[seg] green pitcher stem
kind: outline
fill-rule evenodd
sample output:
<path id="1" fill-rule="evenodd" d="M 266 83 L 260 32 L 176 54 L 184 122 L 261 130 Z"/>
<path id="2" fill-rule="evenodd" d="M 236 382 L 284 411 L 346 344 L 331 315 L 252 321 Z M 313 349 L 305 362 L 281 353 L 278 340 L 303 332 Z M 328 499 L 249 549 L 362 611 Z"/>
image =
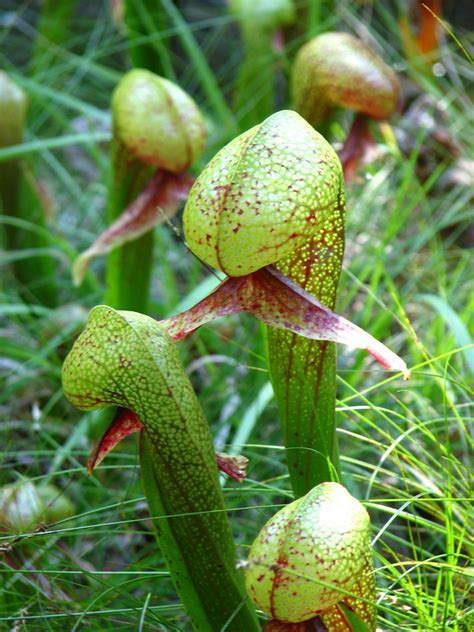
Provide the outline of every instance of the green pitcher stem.
<path id="1" fill-rule="evenodd" d="M 254 2 L 246 0 L 229 0 L 229 10 L 236 18 L 240 26 L 243 54 L 237 81 L 234 108 L 238 115 L 241 111 L 240 128 L 246 129 L 263 121 L 275 109 L 275 98 L 277 71 L 275 48 L 275 38 L 283 26 L 294 21 L 295 9 L 292 0 L 275 0 L 271 3 L 265 2 Z"/>
<path id="2" fill-rule="evenodd" d="M 171 80 L 176 80 L 170 52 L 170 41 L 161 34 L 167 33 L 172 34 L 172 25 L 168 16 L 157 0 L 124 0 L 124 13 L 123 18 L 127 31 L 129 46 L 129 54 L 134 66 L 138 68 L 145 68 Z"/>
<path id="3" fill-rule="evenodd" d="M 335 344 L 328 342 L 300 341 L 296 335 L 283 334 L 276 330 L 268 329 L 269 367 L 281 421 L 287 462 L 293 491 L 296 498 L 305 494 L 315 485 L 321 482 L 340 479 L 335 417 Z M 274 342 L 277 338 L 284 339 L 288 347 L 287 357 L 282 357 L 282 353 L 274 350 Z"/>
<path id="4" fill-rule="evenodd" d="M 248 601 L 241 577 L 235 569 L 236 562 L 235 549 L 216 476 L 210 467 L 207 485 L 181 485 L 172 460 L 164 459 L 162 446 L 144 435 L 141 450 L 141 462 L 142 480 L 155 532 L 170 572 L 196 630 L 208 631 L 225 629 L 236 632 L 260 630 L 255 614 Z M 191 484 L 193 472 L 188 472 Z M 177 458 L 170 453 L 169 459 Z"/>
<path id="5" fill-rule="evenodd" d="M 46 248 L 52 248 L 53 243 L 49 236 L 46 214 L 46 205 L 40 190 L 40 186 L 25 161 L 15 159 L 0 163 L 0 213 L 12 220 L 3 222 L 0 238 L 2 246 L 11 251 L 30 251 L 29 256 L 17 260 L 12 267 L 14 274 L 20 285 L 19 290 L 28 300 L 52 307 L 57 306 L 57 289 L 55 284 L 56 264 L 51 255 L 44 252 Z M 22 90 L 12 82 L 6 73 L 0 71 L 0 148 L 22 143 L 26 122 L 27 100 Z M 14 220 L 20 220 L 24 225 L 17 225 Z"/>
<path id="6" fill-rule="evenodd" d="M 240 129 L 246 129 L 259 123 L 272 112 L 275 106 L 275 61 L 272 49 L 272 35 L 270 31 L 260 29 L 251 25 L 244 25 L 242 31 L 244 56 L 239 71 L 234 109 L 238 115 L 242 110 L 243 114 L 240 118 Z"/>
<path id="7" fill-rule="evenodd" d="M 336 354 L 335 343 L 305 339 L 300 336 L 268 327 L 268 357 L 270 373 L 281 418 L 291 483 L 295 496 L 299 498 L 320 483 L 340 479 L 340 472 L 336 433 L 335 405 L 336 391 Z M 276 265 L 279 269 L 328 307 L 334 308 L 344 249 L 344 194 L 341 188 L 339 203 L 334 209 L 332 216 L 307 247 L 301 249 Z"/>
<path id="8" fill-rule="evenodd" d="M 154 239 L 153 230 L 134 241 L 130 242 L 111 252 L 107 257 L 105 303 L 110 306 L 119 309 L 126 309 L 146 313 L 148 309 L 149 292 L 152 268 Z M 110 183 L 109 187 L 107 215 L 110 225 L 141 192 L 153 172 L 153 168 L 140 161 L 131 159 L 130 154 L 125 148 L 120 141 L 115 138 L 112 143 L 111 155 L 112 159 Z"/>

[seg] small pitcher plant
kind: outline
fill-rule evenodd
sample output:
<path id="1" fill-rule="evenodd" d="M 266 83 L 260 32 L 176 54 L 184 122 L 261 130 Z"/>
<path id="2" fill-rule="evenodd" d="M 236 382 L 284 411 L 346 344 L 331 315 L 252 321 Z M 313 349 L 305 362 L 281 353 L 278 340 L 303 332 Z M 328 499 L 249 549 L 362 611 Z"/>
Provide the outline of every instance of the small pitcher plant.
<path id="1" fill-rule="evenodd" d="M 74 516 L 74 507 L 70 500 L 60 489 L 49 483 L 35 484 L 29 480 L 23 480 L 16 483 L 0 488 L 0 532 L 9 531 L 19 534 L 33 531 L 42 525 L 52 524 Z"/>
<path id="2" fill-rule="evenodd" d="M 300 48 L 292 68 L 291 87 L 295 109 L 322 133 L 327 137 L 329 130 L 328 125 L 337 109 L 344 108 L 357 112 L 357 114 L 340 155 L 346 179 L 350 181 L 359 162 L 374 142 L 368 126 L 369 119 L 380 121 L 391 117 L 397 109 L 400 89 L 399 81 L 393 70 L 361 40 L 348 33 L 338 32 L 328 32 L 316 37 Z"/>
<path id="3" fill-rule="evenodd" d="M 337 626 L 346 620 L 345 607 L 361 619 L 369 630 L 375 629 L 375 608 L 371 602 L 374 597 L 373 565 L 370 541 L 370 519 L 364 507 L 339 484 L 329 482 L 320 484 L 303 497 L 287 505 L 271 518 L 262 529 L 251 547 L 245 567 L 246 585 L 252 599 L 257 606 L 273 617 L 266 629 L 271 630 L 277 624 L 298 624 L 320 618 L 328 630 L 349 629 Z"/>
<path id="4" fill-rule="evenodd" d="M 220 151 L 201 173 L 190 192 L 183 219 L 185 236 L 190 249 L 208 264 L 225 272 L 230 277 L 208 300 L 183 317 L 191 330 L 195 316 L 205 318 L 210 305 L 221 314 L 237 311 L 249 311 L 271 326 L 268 331 L 269 369 L 282 420 L 284 437 L 293 488 L 297 496 L 304 494 L 317 484 L 338 477 L 337 451 L 335 437 L 335 350 L 330 341 L 341 342 L 366 349 L 389 368 L 400 369 L 406 373 L 406 365 L 386 350 L 360 330 L 329 311 L 334 307 L 344 245 L 344 191 L 342 171 L 338 157 L 328 142 L 295 112 L 283 111 L 270 116 L 262 123 L 241 135 Z"/>
<path id="5" fill-rule="evenodd" d="M 86 329 L 77 340 L 63 367 L 63 386 L 68 399 L 81 410 L 91 410 L 107 406 L 118 406 L 138 417 L 142 428 L 140 446 L 142 480 L 156 535 L 175 585 L 196 630 L 220 630 L 231 617 L 234 624 L 228 630 L 258 630 L 256 617 L 246 598 L 243 579 L 236 568 L 236 554 L 217 474 L 217 467 L 209 426 L 179 359 L 177 349 L 168 333 L 157 321 L 135 312 L 120 312 L 104 306 L 92 310 Z M 116 443 L 134 423 L 124 423 L 122 415 L 122 422 L 113 424 L 101 444 Z"/>
<path id="6" fill-rule="evenodd" d="M 257 618 L 244 589 L 243 579 L 235 567 L 236 557 L 217 476 L 218 466 L 239 480 L 243 477 L 242 460 L 214 454 L 210 431 L 201 408 L 179 360 L 175 342 L 216 317 L 247 311 L 268 325 L 269 366 L 281 414 L 291 478 L 297 500 L 274 518 L 275 526 L 289 519 L 295 541 L 287 545 L 296 559 L 286 566 L 276 553 L 286 543 L 285 534 L 270 526 L 273 542 L 263 534 L 251 550 L 247 580 L 253 600 L 280 624 L 299 623 L 319 615 L 336 628 L 346 606 L 368 622 L 373 620 L 373 612 L 354 605 L 349 599 L 372 600 L 371 566 L 367 513 L 340 485 L 325 482 L 338 475 L 334 414 L 335 355 L 333 341 L 365 349 L 387 368 L 409 375 L 405 362 L 370 335 L 332 311 L 342 254 L 344 198 L 342 171 L 337 156 L 325 139 L 296 113 L 283 110 L 233 140 L 216 155 L 193 184 L 183 216 L 184 229 L 189 248 L 203 261 L 229 275 L 218 288 L 188 311 L 160 322 L 133 312 L 97 306 L 63 366 L 63 383 L 67 398 L 80 409 L 89 410 L 106 406 L 119 406 L 117 416 L 95 450 L 89 464 L 91 470 L 124 436 L 139 430 L 142 479 L 159 542 L 178 591 L 196 630 L 259 630 Z M 269 583 L 278 584 L 279 565 L 295 570 L 298 616 L 266 604 L 254 581 L 268 594 Z M 300 581 L 311 555 L 320 571 Z M 260 581 L 252 569 L 260 565 L 266 569 Z M 297 536 L 303 525 L 309 538 Z M 289 607 L 297 605 L 289 592 Z"/>
<path id="7" fill-rule="evenodd" d="M 188 193 L 193 181 L 187 170 L 202 154 L 207 136 L 203 117 L 194 101 L 177 85 L 146 70 L 136 69 L 127 73 L 119 83 L 112 97 L 113 136 L 111 149 L 112 171 L 109 192 L 109 218 L 112 224 L 75 262 L 73 273 L 76 284 L 80 283 L 92 258 L 100 254 L 109 253 L 106 274 L 106 291 L 105 302 L 113 307 L 146 311 L 147 307 L 153 252 L 153 227 L 173 216 Z"/>

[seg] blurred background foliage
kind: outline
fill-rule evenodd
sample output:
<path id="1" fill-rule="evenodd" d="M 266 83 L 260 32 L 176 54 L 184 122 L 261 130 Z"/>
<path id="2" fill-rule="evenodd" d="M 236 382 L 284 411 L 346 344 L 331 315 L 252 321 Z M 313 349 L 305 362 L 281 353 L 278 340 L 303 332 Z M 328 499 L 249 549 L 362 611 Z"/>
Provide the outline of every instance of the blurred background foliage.
<path id="1" fill-rule="evenodd" d="M 295 53 L 312 35 L 329 30 L 347 30 L 364 40 L 396 70 L 403 85 L 400 111 L 390 122 L 374 127 L 376 143 L 371 163 L 362 165 L 347 189 L 348 210 L 346 252 L 337 309 L 404 356 L 413 373 L 408 384 L 381 371 L 366 355 L 339 347 L 337 407 L 343 471 L 348 489 L 364 502 L 372 517 L 380 630 L 470 630 L 469 588 L 472 578 L 472 514 L 470 477 L 473 355 L 471 337 L 474 302 L 472 267 L 472 63 L 472 8 L 468 2 L 441 2 L 446 28 L 436 23 L 435 47 L 419 54 L 421 2 L 294 1 L 296 21 L 284 26 L 267 55 L 275 82 L 272 100 L 267 100 L 266 84 L 238 83 L 246 60 L 240 26 L 224 2 L 156 1 L 135 0 L 127 18 L 122 2 L 0 2 L 0 67 L 25 91 L 29 104 L 23 144 L 0 149 L 0 167 L 16 159 L 34 176 L 36 197 L 25 198 L 32 209 L 44 209 L 40 221 L 13 218 L 3 208 L 1 222 L 42 236 L 45 245 L 0 251 L 0 412 L 1 452 L 0 487 L 27 480 L 37 485 L 53 484 L 74 508 L 74 515 L 49 520 L 43 511 L 27 532 L 4 523 L 0 537 L 0 630 L 184 630 L 187 624 L 153 537 L 139 481 L 136 439 L 130 438 L 107 458 L 92 478 L 85 472 L 86 457 L 107 421 L 101 413 L 81 415 L 64 401 L 60 383 L 60 367 L 90 308 L 104 299 L 104 259 L 95 260 L 81 288 L 72 287 L 71 263 L 107 225 L 105 209 L 109 175 L 110 99 L 115 84 L 130 65 L 146 66 L 182 85 L 204 110 L 210 135 L 204 156 L 192 169 L 196 175 L 217 150 L 248 125 L 253 112 L 289 107 L 288 78 Z M 227 506 L 242 559 L 262 523 L 291 497 L 276 411 L 266 372 L 263 343 L 257 322 L 245 315 L 219 320 L 180 345 L 180 353 L 210 422 L 218 451 L 242 452 L 251 459 L 248 477 L 241 485 L 223 480 Z M 159 319 L 188 307 L 218 282 L 185 247 L 179 216 L 156 230 L 150 313 Z M 22 284 L 14 274 L 14 263 L 27 260 L 34 267 L 46 257 L 53 271 Z M 335 145 L 340 149 L 354 116 L 346 111 L 330 126 Z M 39 299 L 41 291 L 53 287 L 56 296 L 51 304 Z"/>

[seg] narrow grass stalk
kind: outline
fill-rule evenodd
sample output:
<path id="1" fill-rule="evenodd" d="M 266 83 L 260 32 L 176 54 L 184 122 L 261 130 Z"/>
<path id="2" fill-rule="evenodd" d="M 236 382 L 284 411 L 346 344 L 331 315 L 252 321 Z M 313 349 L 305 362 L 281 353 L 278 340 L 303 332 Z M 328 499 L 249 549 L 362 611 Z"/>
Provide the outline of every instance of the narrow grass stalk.
<path id="1" fill-rule="evenodd" d="M 43 193 L 30 168 L 23 160 L 12 159 L 0 163 L 0 203 L 3 214 L 10 218 L 25 221 L 24 227 L 14 222 L 5 222 L 2 239 L 7 250 L 18 255 L 12 269 L 17 279 L 21 284 L 20 290 L 23 296 L 35 302 L 51 307 L 57 305 L 57 289 L 54 281 L 55 263 L 52 257 L 45 253 L 52 246 L 47 229 L 46 205 Z M 27 106 L 27 98 L 23 91 L 10 79 L 6 73 L 0 72 L 0 148 L 21 144 L 26 120 Z M 21 253 L 31 253 L 23 258 Z"/>
<path id="2" fill-rule="evenodd" d="M 305 8 L 307 12 L 307 35 L 314 36 L 317 32 L 321 30 L 321 24 L 328 20 L 328 16 L 332 16 L 334 9 L 334 0 L 320 0 L 317 2 L 308 2 Z"/>
<path id="3" fill-rule="evenodd" d="M 229 4 L 230 10 L 239 23 L 242 41 L 243 57 L 239 69 L 235 91 L 234 109 L 239 117 L 241 129 L 246 129 L 259 123 L 274 111 L 276 98 L 276 59 L 275 50 L 278 45 L 276 40 L 281 34 L 280 28 L 294 21 L 294 8 L 292 0 L 277 0 L 272 3 L 262 3 L 245 0 L 232 0 Z"/>
<path id="4" fill-rule="evenodd" d="M 194 69 L 196 76 L 200 83 L 210 109 L 212 109 L 215 116 L 224 129 L 225 133 L 236 132 L 236 128 L 232 109 L 229 107 L 211 68 L 205 57 L 203 52 L 195 38 L 189 25 L 184 19 L 172 0 L 159 0 L 163 10 L 168 16 L 184 49 L 188 55 L 190 63 Z"/>
<path id="5" fill-rule="evenodd" d="M 145 68 L 169 79 L 175 81 L 176 77 L 171 58 L 170 47 L 162 34 L 171 32 L 169 19 L 157 0 L 125 0 L 123 7 L 124 11 L 123 20 L 127 30 L 129 47 L 129 54 L 135 68 Z"/>
<path id="6" fill-rule="evenodd" d="M 72 20 L 76 4 L 76 0 L 62 0 L 59 3 L 55 0 L 43 0 L 37 24 L 36 40 L 31 61 L 31 68 L 32 74 L 38 73 L 43 69 L 50 67 L 58 53 L 62 53 L 65 45 L 67 46 L 68 41 L 71 35 L 71 30 Z"/>

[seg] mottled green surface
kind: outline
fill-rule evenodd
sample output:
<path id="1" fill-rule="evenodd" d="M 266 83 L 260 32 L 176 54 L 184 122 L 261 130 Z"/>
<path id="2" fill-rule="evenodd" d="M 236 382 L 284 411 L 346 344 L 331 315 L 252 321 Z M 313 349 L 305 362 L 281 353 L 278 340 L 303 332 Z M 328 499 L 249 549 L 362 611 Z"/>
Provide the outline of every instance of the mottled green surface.
<path id="1" fill-rule="evenodd" d="M 242 578 L 235 568 L 235 550 L 217 476 L 217 468 L 209 427 L 189 381 L 182 367 L 173 341 L 157 322 L 146 316 L 130 312 L 119 312 L 101 305 L 92 310 L 86 329 L 77 340 L 63 366 L 63 383 L 65 394 L 72 403 L 83 410 L 90 410 L 104 406 L 117 405 L 130 409 L 138 415 L 144 426 L 142 442 L 142 476 L 151 514 L 158 519 L 153 524 L 174 581 L 196 630 L 219 630 L 240 606 L 239 611 L 226 630 L 258 630 L 252 608 L 245 604 L 245 591 Z"/>
<path id="2" fill-rule="evenodd" d="M 268 521 L 257 537 L 249 552 L 246 574 L 246 586 L 255 604 L 275 619 L 286 622 L 301 622 L 320 614 L 334 606 L 346 596 L 339 591 L 352 592 L 367 569 L 367 562 L 371 560 L 370 533 L 370 520 L 365 508 L 338 483 L 322 483 L 305 496 L 286 506 Z M 371 598 L 371 594 L 364 594 L 364 598 Z"/>
<path id="3" fill-rule="evenodd" d="M 339 467 L 335 426 L 336 372 L 336 348 L 333 342 L 310 340 L 286 331 L 268 328 L 267 333 L 269 368 L 282 422 L 290 476 L 295 496 L 303 495 L 320 482 L 337 479 Z M 340 189 L 331 216 L 317 234 L 300 249 L 276 264 L 279 269 L 329 308 L 334 309 L 344 250 L 344 227 L 345 217 L 344 194 L 341 172 Z"/>
<path id="4" fill-rule="evenodd" d="M 399 82 L 392 69 L 362 41 L 348 33 L 333 32 L 317 36 L 300 49 L 293 65 L 291 82 L 293 99 L 296 110 L 306 119 L 316 127 L 327 119 L 335 107 L 343 107 L 352 109 L 377 119 L 387 118 L 393 114 L 397 106 L 399 95 Z"/>
<path id="5" fill-rule="evenodd" d="M 231 276 L 240 276 L 273 263 L 294 281 L 330 308 L 334 307 L 344 248 L 344 196 L 342 171 L 338 157 L 326 140 L 295 112 L 283 110 L 232 141 L 213 158 L 193 186 L 184 212 L 184 230 L 191 249 L 208 264 L 221 269 Z M 298 497 L 318 483 L 336 478 L 338 466 L 335 436 L 335 349 L 332 343 L 306 340 L 296 334 L 268 328 L 269 368 L 282 420 L 287 456 L 293 488 Z"/>
<path id="6" fill-rule="evenodd" d="M 112 100 L 112 111 L 115 132 L 123 143 L 137 158 L 154 166 L 176 173 L 186 170 L 200 155 L 203 151 L 207 135 L 203 117 L 193 99 L 177 85 L 144 69 L 135 69 L 126 74 L 115 89 Z"/>
<path id="7" fill-rule="evenodd" d="M 333 148 L 294 111 L 281 111 L 271 116 L 261 124 L 239 136 L 221 150 L 209 163 L 196 181 L 190 193 L 183 217 L 185 236 L 191 250 L 208 264 L 224 271 L 230 276 L 242 276 L 280 260 L 306 243 L 331 218 L 341 185 L 340 165 Z"/>

